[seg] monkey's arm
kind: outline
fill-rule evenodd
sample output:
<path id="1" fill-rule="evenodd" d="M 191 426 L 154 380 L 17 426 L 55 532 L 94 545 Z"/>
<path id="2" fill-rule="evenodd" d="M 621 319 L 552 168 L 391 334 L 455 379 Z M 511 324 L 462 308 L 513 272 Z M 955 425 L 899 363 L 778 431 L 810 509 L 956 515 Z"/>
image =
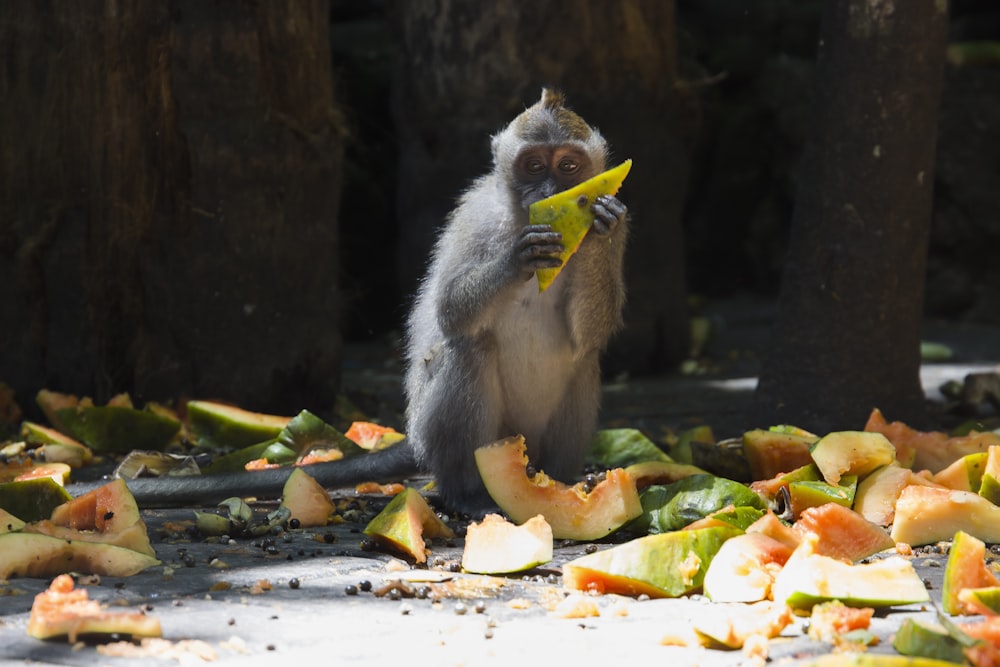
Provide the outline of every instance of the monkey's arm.
<path id="1" fill-rule="evenodd" d="M 611 336 L 621 327 L 625 293 L 623 274 L 624 254 L 628 233 L 628 208 L 614 196 L 601 196 L 591 205 L 596 217 L 590 232 L 567 268 L 575 273 L 568 311 L 571 334 L 580 354 L 603 349 Z"/>
<path id="2" fill-rule="evenodd" d="M 142 478 L 126 481 L 140 508 L 150 508 L 214 505 L 232 496 L 254 496 L 264 498 L 278 498 L 293 469 L 289 467 L 259 471 L 174 477 Z M 320 463 L 307 466 L 302 469 L 327 488 L 352 486 L 365 481 L 376 480 L 383 482 L 403 479 L 417 474 L 419 471 L 410 442 L 404 441 L 389 448 L 369 454 L 359 455 L 333 462 Z M 70 485 L 67 490 L 74 496 L 79 496 L 105 483 L 93 482 Z"/>
<path id="3" fill-rule="evenodd" d="M 465 246 L 477 245 L 474 253 L 467 247 L 465 253 L 442 257 L 441 266 L 451 266 L 448 275 L 442 278 L 437 306 L 438 321 L 443 333 L 448 337 L 472 334 L 491 323 L 493 310 L 491 305 L 530 278 L 538 268 L 557 268 L 561 263 L 559 256 L 562 236 L 548 225 L 527 225 L 515 234 L 505 233 L 488 240 L 458 237 L 444 240 L 449 250 L 460 250 Z"/>

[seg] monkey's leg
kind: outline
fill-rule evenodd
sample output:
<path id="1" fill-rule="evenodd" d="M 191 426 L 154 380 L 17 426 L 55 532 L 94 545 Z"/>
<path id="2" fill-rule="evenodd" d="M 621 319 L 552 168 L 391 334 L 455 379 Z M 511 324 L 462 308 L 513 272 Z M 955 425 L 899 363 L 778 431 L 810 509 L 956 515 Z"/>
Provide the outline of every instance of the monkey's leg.
<path id="1" fill-rule="evenodd" d="M 448 343 L 434 362 L 418 400 L 411 402 L 408 408 L 407 437 L 412 440 L 422 467 L 434 473 L 442 500 L 451 508 L 467 512 L 476 512 L 493 505 L 482 482 L 474 457 L 474 450 L 497 439 L 502 413 L 499 384 L 496 378 L 496 357 L 492 350 L 462 340 Z"/>
<path id="2" fill-rule="evenodd" d="M 584 461 L 597 424 L 601 390 L 599 365 L 595 351 L 593 360 L 584 360 L 580 365 L 577 372 L 568 384 L 565 396 L 550 420 L 543 435 L 541 453 L 536 466 L 550 476 L 564 482 L 574 482 L 582 471 Z"/>

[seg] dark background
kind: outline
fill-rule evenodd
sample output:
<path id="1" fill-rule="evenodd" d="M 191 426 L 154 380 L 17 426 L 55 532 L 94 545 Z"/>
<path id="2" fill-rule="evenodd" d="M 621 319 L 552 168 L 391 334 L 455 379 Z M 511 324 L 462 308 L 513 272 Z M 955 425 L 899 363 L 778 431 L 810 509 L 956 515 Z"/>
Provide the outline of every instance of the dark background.
<path id="1" fill-rule="evenodd" d="M 803 146 L 811 131 L 809 111 L 822 3 L 816 0 L 678 0 L 674 2 L 446 3 L 427 1 L 191 2 L 6 3 L 0 10 L 0 99 L 0 380 L 13 387 L 22 405 L 41 387 L 103 398 L 127 390 L 140 402 L 193 396 L 224 398 L 261 411 L 327 410 L 338 389 L 344 342 L 395 341 L 436 229 L 463 187 L 489 167 L 488 136 L 536 98 L 543 83 L 561 86 L 575 109 L 609 138 L 616 159 L 634 158 L 635 167 L 621 194 L 633 213 L 627 328 L 608 352 L 608 374 L 672 373 L 689 354 L 688 318 L 719 299 L 776 297 L 784 263 Z M 940 116 L 925 316 L 983 323 L 1000 323 L 1000 56 L 1000 6 L 991 0 L 954 0 Z"/>

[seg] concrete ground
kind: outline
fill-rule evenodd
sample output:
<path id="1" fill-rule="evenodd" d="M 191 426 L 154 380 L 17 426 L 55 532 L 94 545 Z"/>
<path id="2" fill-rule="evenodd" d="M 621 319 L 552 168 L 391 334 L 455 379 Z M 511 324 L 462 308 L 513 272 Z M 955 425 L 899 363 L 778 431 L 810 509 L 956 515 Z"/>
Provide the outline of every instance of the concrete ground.
<path id="1" fill-rule="evenodd" d="M 166 644 L 139 650 L 134 657 L 112 657 L 100 644 L 34 640 L 25 634 L 32 597 L 49 584 L 42 579 L 16 579 L 0 586 L 0 658 L 7 664 L 83 665 L 218 664 L 382 664 L 389 659 L 425 665 L 535 664 L 554 657 L 569 664 L 594 664 L 595 660 L 650 659 L 672 667 L 755 664 L 741 652 L 662 645 L 662 641 L 698 615 L 717 614 L 719 609 L 701 598 L 641 601 L 617 596 L 594 597 L 600 615 L 568 619 L 552 611 L 567 593 L 561 587 L 560 565 L 582 554 L 590 545 L 573 543 L 557 544 L 555 561 L 524 576 L 488 577 L 451 572 L 462 552 L 462 539 L 433 542 L 430 567 L 417 567 L 388 553 L 362 549 L 363 518 L 325 528 L 291 531 L 272 540 L 242 539 L 226 544 L 189 538 L 184 528 L 194 517 L 190 509 L 144 512 L 160 564 L 130 578 L 104 578 L 86 585 L 90 595 L 117 610 L 142 611 L 161 619 Z M 763 336 L 760 323 L 749 310 L 716 315 L 715 352 L 725 368 L 709 376 L 615 381 L 605 388 L 605 422 L 641 426 L 653 433 L 708 422 L 721 435 L 742 427 L 738 421 L 753 388 L 752 374 Z M 926 366 L 923 379 L 932 398 L 943 380 L 962 379 L 967 371 L 993 369 L 1000 360 L 1000 336 L 996 330 L 930 326 L 927 333 L 955 347 L 951 362 Z M 771 664 L 786 665 L 829 652 L 832 646 L 806 638 L 804 619 L 798 619 L 770 647 Z M 369 387 L 371 398 L 390 406 L 399 389 L 393 370 L 376 368 L 356 349 L 358 362 L 348 366 L 344 384 Z M 896 607 L 877 613 L 871 628 L 881 641 L 870 651 L 891 654 L 891 635 L 904 617 L 932 617 L 931 605 Z M 920 553 L 913 560 L 935 603 L 939 602 L 944 554 Z M 362 497 L 359 504 L 377 508 L 385 499 Z M 335 493 L 345 502 L 356 498 L 351 490 Z M 399 599 L 389 590 L 402 576 Z M 363 590 L 365 581 L 382 594 Z M 166 657 L 152 658 L 155 649 Z"/>

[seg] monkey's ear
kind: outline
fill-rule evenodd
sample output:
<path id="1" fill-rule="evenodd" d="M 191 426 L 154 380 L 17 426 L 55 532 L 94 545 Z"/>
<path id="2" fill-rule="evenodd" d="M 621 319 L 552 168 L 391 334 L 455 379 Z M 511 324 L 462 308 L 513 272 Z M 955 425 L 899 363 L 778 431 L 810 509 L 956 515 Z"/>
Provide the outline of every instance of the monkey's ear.
<path id="1" fill-rule="evenodd" d="M 549 86 L 545 86 L 542 90 L 541 97 L 539 103 L 543 109 L 556 109 L 565 106 L 565 96 L 559 89 Z"/>

